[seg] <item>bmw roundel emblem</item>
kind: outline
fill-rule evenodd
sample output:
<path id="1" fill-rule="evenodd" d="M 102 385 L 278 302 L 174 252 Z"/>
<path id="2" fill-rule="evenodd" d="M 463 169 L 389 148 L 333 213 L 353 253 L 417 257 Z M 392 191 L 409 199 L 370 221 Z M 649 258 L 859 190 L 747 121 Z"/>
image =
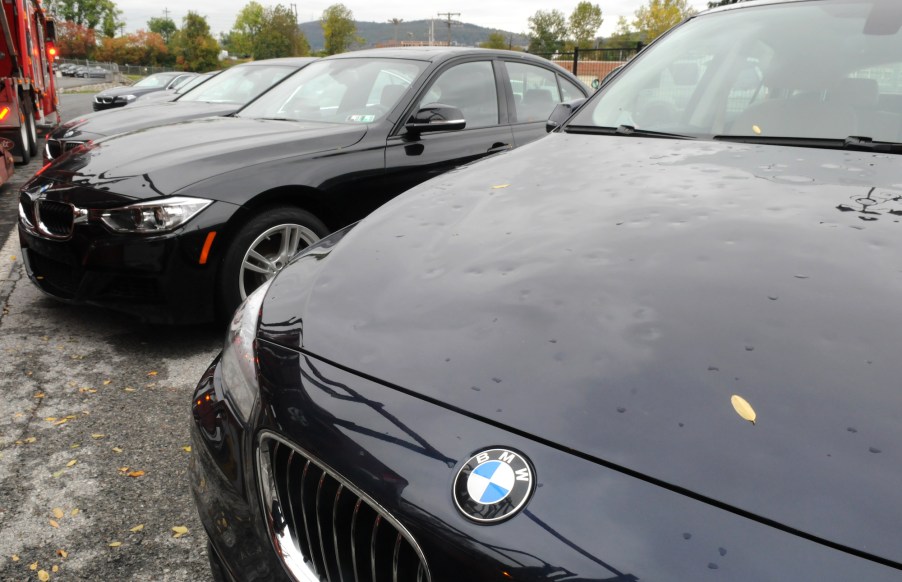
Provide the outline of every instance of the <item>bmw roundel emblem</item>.
<path id="1" fill-rule="evenodd" d="M 479 523 L 496 523 L 512 517 L 524 507 L 533 492 L 535 480 L 534 471 L 530 462 L 522 455 L 509 449 L 493 448 L 476 453 L 467 460 L 457 474 L 454 484 L 453 495 L 456 506 L 466 517 Z"/>

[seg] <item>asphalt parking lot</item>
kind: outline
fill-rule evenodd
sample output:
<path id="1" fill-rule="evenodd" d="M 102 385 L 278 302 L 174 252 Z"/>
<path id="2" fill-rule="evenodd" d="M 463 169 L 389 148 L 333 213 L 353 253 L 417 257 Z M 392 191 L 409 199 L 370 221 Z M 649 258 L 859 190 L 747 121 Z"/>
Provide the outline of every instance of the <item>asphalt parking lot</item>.
<path id="1" fill-rule="evenodd" d="M 0 384 L 4 398 L 0 399 L 0 580 L 210 580 L 205 551 L 205 536 L 197 518 L 186 475 L 189 452 L 190 393 L 200 375 L 219 350 L 222 331 L 212 326 L 182 328 L 152 327 L 97 309 L 66 305 L 43 296 L 25 277 L 15 233 L 16 191 L 41 165 L 37 160 L 28 166 L 17 166 L 14 179 L 0 190 Z M 64 120 L 90 107 L 90 95 L 63 95 Z"/>

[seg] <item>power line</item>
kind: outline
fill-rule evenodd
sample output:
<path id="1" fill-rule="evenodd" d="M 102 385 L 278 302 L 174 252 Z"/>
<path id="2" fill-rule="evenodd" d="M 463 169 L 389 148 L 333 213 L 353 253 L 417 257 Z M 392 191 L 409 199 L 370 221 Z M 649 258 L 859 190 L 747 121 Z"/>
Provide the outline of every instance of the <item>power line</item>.
<path id="1" fill-rule="evenodd" d="M 437 13 L 440 19 L 444 20 L 448 28 L 448 46 L 451 46 L 452 37 L 451 34 L 451 30 L 452 26 L 460 26 L 462 23 L 458 20 L 456 20 L 452 17 L 459 17 L 462 15 L 459 13 L 454 13 L 449 12 L 445 13 Z"/>

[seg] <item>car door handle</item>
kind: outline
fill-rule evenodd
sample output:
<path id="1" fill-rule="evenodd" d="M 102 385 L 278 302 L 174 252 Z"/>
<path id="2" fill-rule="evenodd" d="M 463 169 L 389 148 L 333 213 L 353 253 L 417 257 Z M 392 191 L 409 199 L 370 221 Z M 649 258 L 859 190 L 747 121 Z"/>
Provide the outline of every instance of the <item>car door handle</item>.
<path id="1" fill-rule="evenodd" d="M 512 149 L 511 144 L 502 143 L 500 142 L 495 142 L 486 152 L 490 154 Z"/>

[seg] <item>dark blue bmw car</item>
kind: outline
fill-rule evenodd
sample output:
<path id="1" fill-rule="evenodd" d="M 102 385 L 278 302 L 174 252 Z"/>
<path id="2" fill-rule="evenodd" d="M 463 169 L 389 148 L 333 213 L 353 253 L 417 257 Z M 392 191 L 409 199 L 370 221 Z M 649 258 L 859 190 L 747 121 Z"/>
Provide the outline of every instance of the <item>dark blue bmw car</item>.
<path id="1" fill-rule="evenodd" d="M 902 210 L 902 5 L 897 0 L 748 1 L 695 16 L 651 45 L 571 116 L 552 116 L 558 127 L 545 139 L 420 184 L 355 225 L 313 244 L 247 298 L 234 316 L 223 352 L 199 382 L 194 399 L 192 486 L 218 580 L 373 581 L 899 581 L 902 577 L 902 363 L 900 218 Z"/>

